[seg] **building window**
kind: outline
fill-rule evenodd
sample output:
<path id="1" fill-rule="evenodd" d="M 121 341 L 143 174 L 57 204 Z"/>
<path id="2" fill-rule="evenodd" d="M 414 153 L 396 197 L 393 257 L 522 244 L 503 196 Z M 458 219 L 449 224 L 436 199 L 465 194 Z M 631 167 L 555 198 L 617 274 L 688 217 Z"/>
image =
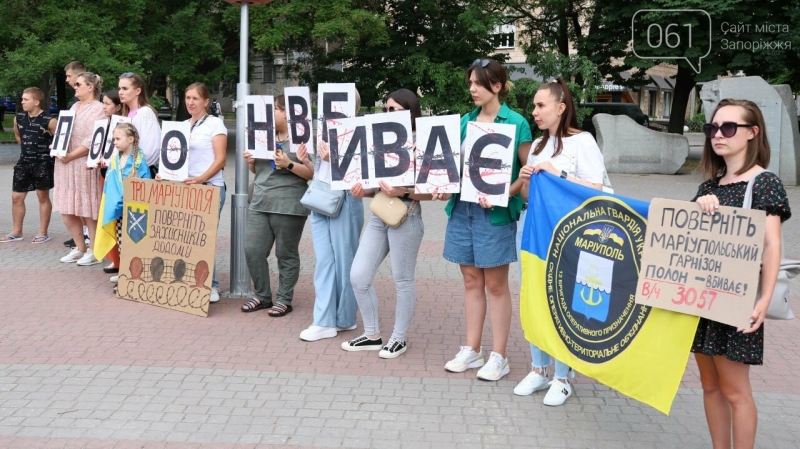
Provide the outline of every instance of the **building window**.
<path id="1" fill-rule="evenodd" d="M 667 119 L 670 115 L 672 98 L 671 97 L 671 92 L 664 92 L 663 105 L 663 117 Z"/>
<path id="2" fill-rule="evenodd" d="M 263 83 L 277 83 L 277 66 L 270 62 L 264 61 L 263 66 Z"/>
<path id="3" fill-rule="evenodd" d="M 653 118 L 657 117 L 656 116 L 656 112 L 657 92 L 654 90 L 649 90 L 649 96 L 648 115 Z"/>
<path id="4" fill-rule="evenodd" d="M 506 25 L 496 26 L 493 34 L 495 47 L 499 49 L 511 49 L 515 47 L 515 25 L 511 24 L 504 24 Z"/>

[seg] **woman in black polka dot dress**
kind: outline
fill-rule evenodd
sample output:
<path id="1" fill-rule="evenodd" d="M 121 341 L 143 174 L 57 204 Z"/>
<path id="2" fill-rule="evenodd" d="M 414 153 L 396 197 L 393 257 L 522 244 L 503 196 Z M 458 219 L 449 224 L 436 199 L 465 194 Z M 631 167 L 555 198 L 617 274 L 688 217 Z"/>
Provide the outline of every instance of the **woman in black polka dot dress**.
<path id="1" fill-rule="evenodd" d="M 769 165 L 770 153 L 763 116 L 758 107 L 751 101 L 726 99 L 721 101 L 714 112 L 712 121 L 704 127 L 706 138 L 701 164 L 702 172 L 708 180 L 701 184 L 694 199 L 705 213 L 712 214 L 721 206 L 742 207 L 748 181 L 754 177 L 752 208 L 766 211 L 767 221 L 762 262 L 760 296 L 755 304 L 749 327 L 742 329 L 701 318 L 699 322 L 692 348 L 699 368 L 704 394 L 705 410 L 713 447 L 753 448 L 755 442 L 757 413 L 749 378 L 750 365 L 762 365 L 764 329 L 763 324 L 778 274 L 781 256 L 781 223 L 791 216 L 786 192 L 779 178 L 771 172 L 759 173 Z"/>

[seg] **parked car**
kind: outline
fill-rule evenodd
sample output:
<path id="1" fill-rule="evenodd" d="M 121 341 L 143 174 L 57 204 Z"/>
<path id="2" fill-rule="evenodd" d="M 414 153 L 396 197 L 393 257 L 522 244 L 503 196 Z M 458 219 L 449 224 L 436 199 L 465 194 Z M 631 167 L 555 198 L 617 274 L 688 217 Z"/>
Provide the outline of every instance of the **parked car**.
<path id="1" fill-rule="evenodd" d="M 5 112 L 9 114 L 14 114 L 16 110 L 16 102 L 13 96 L 0 96 L 0 102 L 5 108 Z"/>
<path id="2" fill-rule="evenodd" d="M 50 99 L 49 111 L 52 117 L 53 115 L 54 117 L 58 115 L 60 111 L 57 104 L 57 96 L 51 96 Z"/>
<path id="3" fill-rule="evenodd" d="M 158 112 L 158 118 L 162 120 L 172 120 L 173 116 L 173 109 L 171 105 L 167 99 L 163 97 L 159 96 L 154 96 L 150 99 L 153 106 Z"/>
<path id="4" fill-rule="evenodd" d="M 649 119 L 647 115 L 642 112 L 638 105 L 631 103 L 585 103 L 580 105 L 581 108 L 587 108 L 591 109 L 591 113 L 583 119 L 582 130 L 589 132 L 596 137 L 596 131 L 592 119 L 596 115 L 602 113 L 613 115 L 626 115 L 644 127 L 649 127 Z"/>

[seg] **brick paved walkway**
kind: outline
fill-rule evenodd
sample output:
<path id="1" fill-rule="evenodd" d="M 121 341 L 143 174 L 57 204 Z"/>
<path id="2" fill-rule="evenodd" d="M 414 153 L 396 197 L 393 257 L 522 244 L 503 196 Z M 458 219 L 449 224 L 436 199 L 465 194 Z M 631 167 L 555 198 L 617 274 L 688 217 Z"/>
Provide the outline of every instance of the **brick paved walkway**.
<path id="1" fill-rule="evenodd" d="M 409 351 L 397 359 L 383 360 L 374 353 L 345 353 L 338 344 L 361 331 L 346 332 L 335 338 L 312 343 L 300 342 L 297 334 L 311 323 L 313 256 L 308 225 L 301 243 L 303 266 L 295 300 L 295 312 L 276 320 L 261 312 L 241 314 L 241 300 L 227 298 L 212 306 L 207 319 L 113 298 L 109 281 L 98 266 L 84 268 L 57 262 L 65 252 L 60 242 L 67 238 L 59 216 L 54 213 L 50 244 L 13 243 L 0 245 L 0 447 L 24 448 L 45 447 L 149 448 L 290 446 L 305 447 L 632 447 L 709 447 L 696 368 L 691 359 L 671 415 L 667 417 L 579 375 L 574 396 L 562 408 L 543 407 L 541 393 L 522 398 L 512 395 L 512 388 L 529 371 L 529 350 L 516 321 L 508 348 L 512 373 L 502 382 L 477 381 L 474 370 L 460 374 L 445 373 L 442 364 L 456 353 L 463 337 L 463 295 L 458 267 L 440 258 L 445 221 L 441 203 L 422 205 L 426 231 L 417 271 L 418 307 L 409 331 Z M 765 366 L 751 370 L 760 415 L 758 447 L 800 447 L 800 353 L 800 321 L 767 323 Z M 618 192 L 645 199 L 657 196 L 691 198 L 700 179 L 695 176 L 620 176 L 611 177 Z M 388 264 L 381 266 L 377 280 L 383 328 L 389 329 L 393 319 L 393 287 Z M 228 286 L 230 218 L 226 206 L 217 245 L 222 288 Z M 800 256 L 800 217 L 789 221 L 784 230 L 788 256 Z M 34 195 L 29 195 L 25 234 L 30 239 L 36 230 L 38 217 Z M 10 193 L 0 194 L 0 231 L 10 231 Z M 5 191 L 10 192 L 11 166 L 0 166 Z M 791 204 L 800 206 L 800 189 L 789 188 Z M 492 345 L 487 328 L 483 346 Z"/>

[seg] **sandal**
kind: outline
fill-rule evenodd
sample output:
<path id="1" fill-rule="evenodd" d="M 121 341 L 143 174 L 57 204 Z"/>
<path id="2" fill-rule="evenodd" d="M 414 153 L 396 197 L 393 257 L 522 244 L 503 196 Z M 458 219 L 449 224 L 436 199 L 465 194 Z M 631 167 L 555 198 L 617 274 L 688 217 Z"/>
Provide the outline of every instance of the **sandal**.
<path id="1" fill-rule="evenodd" d="M 275 303 L 268 311 L 268 315 L 272 317 L 282 317 L 290 313 L 293 309 L 291 305 L 280 303 Z"/>
<path id="2" fill-rule="evenodd" d="M 256 311 L 261 309 L 274 307 L 271 302 L 263 302 L 257 298 L 252 298 L 245 303 L 241 308 L 242 312 L 248 313 Z"/>
<path id="3" fill-rule="evenodd" d="M 46 235 L 36 235 L 31 241 L 31 243 L 36 244 L 41 244 L 50 241 L 50 237 Z"/>
<path id="4" fill-rule="evenodd" d="M 119 295 L 118 294 L 118 284 L 114 284 L 116 285 L 114 286 L 112 291 L 115 296 Z"/>
<path id="5" fill-rule="evenodd" d="M 11 234 L 9 234 L 4 237 L 0 238 L 0 243 L 16 242 L 24 240 L 22 236 L 15 236 Z"/>

